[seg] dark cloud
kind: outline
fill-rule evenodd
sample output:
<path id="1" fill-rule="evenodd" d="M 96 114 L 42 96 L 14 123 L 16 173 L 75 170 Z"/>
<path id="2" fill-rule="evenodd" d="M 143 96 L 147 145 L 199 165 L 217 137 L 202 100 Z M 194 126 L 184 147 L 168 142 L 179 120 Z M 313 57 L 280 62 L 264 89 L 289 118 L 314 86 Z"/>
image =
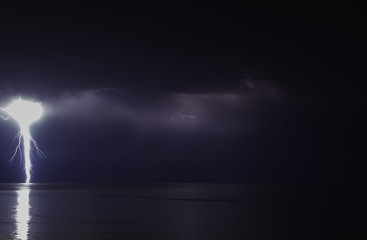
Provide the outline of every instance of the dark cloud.
<path id="1" fill-rule="evenodd" d="M 63 92 L 55 95 L 47 99 L 43 102 L 46 118 L 55 119 L 59 121 L 65 121 L 97 126 L 110 125 L 117 126 L 127 124 L 140 128 L 147 129 L 167 129 L 204 130 L 212 132 L 217 132 L 231 129 L 232 133 L 240 131 L 247 116 L 255 114 L 255 110 L 261 112 L 274 111 L 269 108 L 268 104 L 273 105 L 284 101 L 285 97 L 281 95 L 280 91 L 268 81 L 257 81 L 245 79 L 240 84 L 252 89 L 249 91 L 243 91 L 241 87 L 237 90 L 232 92 L 178 93 L 163 93 L 152 95 L 147 98 L 146 96 L 132 93 L 128 94 L 121 90 L 107 88 L 103 89 L 67 92 Z"/>

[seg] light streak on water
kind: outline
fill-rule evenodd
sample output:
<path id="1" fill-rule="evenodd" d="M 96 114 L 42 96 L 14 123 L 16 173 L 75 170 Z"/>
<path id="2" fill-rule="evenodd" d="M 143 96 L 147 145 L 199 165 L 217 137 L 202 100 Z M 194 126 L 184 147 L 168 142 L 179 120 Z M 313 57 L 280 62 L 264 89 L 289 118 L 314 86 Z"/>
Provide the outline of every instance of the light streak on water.
<path id="1" fill-rule="evenodd" d="M 30 189 L 27 187 L 23 188 L 20 188 L 17 192 L 18 196 L 17 197 L 17 203 L 15 219 L 16 223 L 16 235 L 17 239 L 22 240 L 26 240 L 28 239 L 28 235 L 30 216 L 29 209 L 30 211 L 30 206 L 29 199 Z"/>

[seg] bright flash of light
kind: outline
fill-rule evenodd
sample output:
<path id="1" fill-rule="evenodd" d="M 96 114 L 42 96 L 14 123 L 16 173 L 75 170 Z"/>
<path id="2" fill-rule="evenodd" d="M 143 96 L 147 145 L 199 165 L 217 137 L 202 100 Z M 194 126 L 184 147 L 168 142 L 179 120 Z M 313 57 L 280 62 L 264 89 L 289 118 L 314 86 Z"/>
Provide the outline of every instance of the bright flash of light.
<path id="1" fill-rule="evenodd" d="M 4 111 L 12 118 L 17 121 L 20 128 L 20 131 L 18 135 L 18 144 L 14 154 L 12 160 L 18 152 L 22 153 L 21 147 L 21 143 L 23 139 L 23 149 L 24 159 L 26 178 L 26 183 L 29 183 L 31 178 L 31 170 L 32 166 L 30 157 L 31 143 L 32 142 L 36 149 L 38 153 L 41 153 L 36 142 L 35 142 L 30 133 L 30 125 L 36 121 L 40 119 L 43 113 L 43 109 L 40 103 L 37 103 L 30 101 L 23 100 L 20 98 L 10 104 L 6 107 L 1 109 Z"/>

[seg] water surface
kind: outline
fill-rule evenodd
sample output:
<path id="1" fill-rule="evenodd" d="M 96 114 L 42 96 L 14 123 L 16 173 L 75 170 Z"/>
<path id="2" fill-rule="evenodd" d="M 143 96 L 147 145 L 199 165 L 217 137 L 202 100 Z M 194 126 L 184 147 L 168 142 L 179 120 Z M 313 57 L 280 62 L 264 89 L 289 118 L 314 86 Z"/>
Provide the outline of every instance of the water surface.
<path id="1" fill-rule="evenodd" d="M 330 237 L 338 237 L 340 233 L 340 223 L 337 217 L 340 210 L 335 203 L 336 208 L 324 214 L 325 198 L 320 198 L 311 187 L 305 187 L 301 190 L 293 190 L 300 187 L 291 186 L 231 184 L 88 184 L 32 184 L 28 186 L 23 184 L 0 184 L 0 239 L 19 239 L 23 240 L 42 239 L 180 239 L 280 239 L 288 238 L 303 239 Z M 327 225 L 322 223 L 324 217 L 328 221 Z"/>

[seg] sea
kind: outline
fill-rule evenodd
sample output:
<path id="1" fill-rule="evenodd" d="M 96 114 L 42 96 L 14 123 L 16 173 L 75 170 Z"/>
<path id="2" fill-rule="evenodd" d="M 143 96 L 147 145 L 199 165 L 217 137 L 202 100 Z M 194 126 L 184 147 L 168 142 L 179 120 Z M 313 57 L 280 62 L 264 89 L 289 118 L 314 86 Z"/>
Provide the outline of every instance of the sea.
<path id="1" fill-rule="evenodd" d="M 349 211 L 358 211 L 359 207 L 351 205 L 351 196 L 346 195 L 350 189 L 344 186 L 314 185 L 277 185 L 255 184 L 209 184 L 185 183 L 163 184 L 75 184 L 4 184 L 0 185 L 0 239 L 18 239 L 22 240 L 45 239 L 146 239 L 153 240 L 157 239 L 186 240 L 208 239 L 212 240 L 224 239 L 343 239 L 345 235 L 349 236 L 359 230 L 367 229 L 361 212 L 361 222 Z"/>

